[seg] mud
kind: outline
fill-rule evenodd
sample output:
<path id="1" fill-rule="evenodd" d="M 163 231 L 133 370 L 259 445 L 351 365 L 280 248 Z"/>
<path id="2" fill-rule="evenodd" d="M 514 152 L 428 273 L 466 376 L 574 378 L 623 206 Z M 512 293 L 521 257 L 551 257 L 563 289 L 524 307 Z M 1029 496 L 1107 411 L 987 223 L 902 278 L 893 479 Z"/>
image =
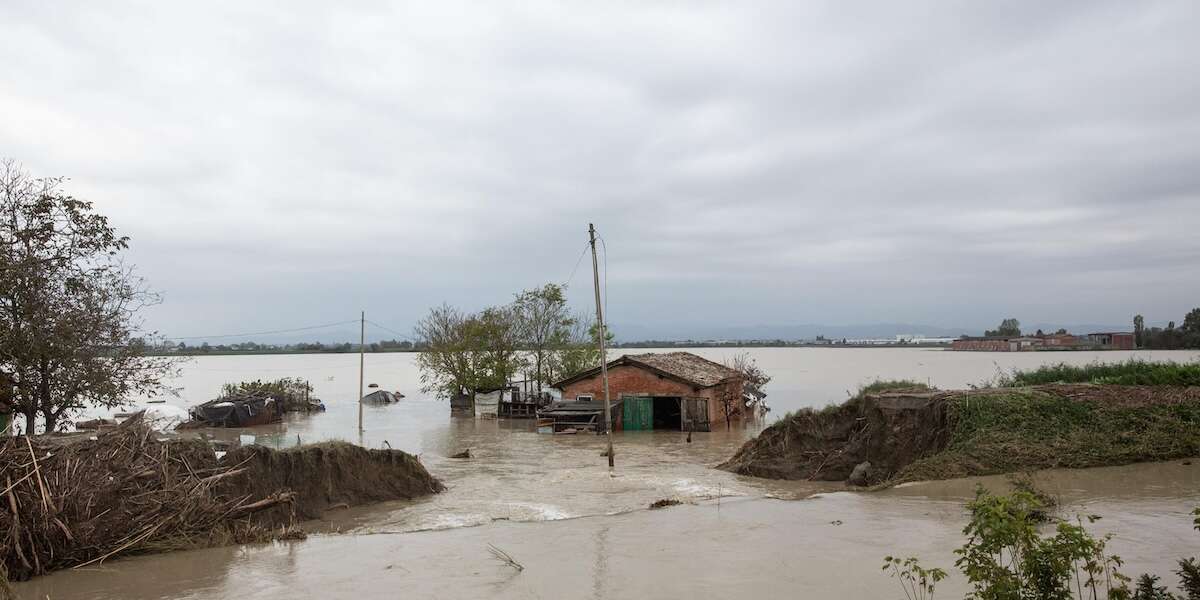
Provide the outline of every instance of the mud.
<path id="1" fill-rule="evenodd" d="M 275 450 L 260 446 L 247 446 L 234 449 L 224 457 L 223 464 L 242 465 L 248 469 L 246 478 L 238 478 L 230 483 L 231 492 L 261 497 L 284 489 L 296 494 L 290 506 L 280 506 L 257 514 L 258 520 L 278 525 L 290 522 L 293 517 L 299 519 L 317 519 L 332 506 L 349 507 L 391 500 L 411 499 L 443 491 L 444 485 L 429 473 L 417 458 L 399 450 L 367 449 L 344 442 L 327 442 L 281 450 Z"/>
<path id="2" fill-rule="evenodd" d="M 870 462 L 870 468 L 859 483 L 873 485 L 925 478 L 936 479 L 1055 467 L 1088 467 L 1187 457 L 1200 453 L 1200 439 L 1195 430 L 1200 415 L 1200 387 L 1065 385 L 1060 384 L 1030 387 L 930 392 L 900 390 L 855 396 L 843 404 L 820 410 L 801 410 L 772 425 L 744 445 L 719 468 L 743 475 L 775 479 L 845 481 L 859 463 Z"/>
<path id="3" fill-rule="evenodd" d="M 896 583 L 878 569 L 885 555 L 917 556 L 925 566 L 950 570 L 950 577 L 937 586 L 937 598 L 962 598 L 970 587 L 954 566 L 954 550 L 964 544 L 965 505 L 979 483 L 995 491 L 1007 489 L 1003 476 L 904 485 L 875 493 L 834 492 L 794 501 L 749 497 L 691 502 L 665 510 L 646 510 L 542 522 L 495 521 L 480 526 L 421 532 L 384 534 L 374 530 L 311 537 L 302 542 L 217 548 L 130 558 L 105 565 L 104 569 L 63 571 L 16 586 L 22 597 L 61 600 L 212 600 L 229 598 L 352 600 L 406 598 L 600 599 L 747 598 L 904 598 Z M 1196 555 L 1200 534 L 1192 530 L 1190 510 L 1200 502 L 1200 465 L 1183 466 L 1178 462 L 1040 473 L 1036 484 L 1062 499 L 1064 516 L 1098 514 L 1104 518 L 1089 527 L 1095 535 L 1115 534 L 1109 549 L 1125 559 L 1125 574 L 1156 573 L 1174 588 L 1177 558 Z M 490 556 L 489 543 L 501 548 L 526 567 L 520 573 Z M 377 509 L 367 520 L 378 526 L 388 517 Z M 607 480 L 605 464 L 594 467 Z"/>
<path id="4" fill-rule="evenodd" d="M 124 555 L 303 536 L 292 526 L 300 519 L 316 518 L 334 502 L 349 506 L 386 500 L 405 499 L 441 491 L 442 487 L 414 457 L 398 450 L 368 450 L 339 441 L 282 451 L 258 447 L 240 448 L 220 459 L 204 441 L 163 439 L 137 416 L 116 429 L 92 437 L 87 435 L 8 438 L 0 448 L 0 479 L 4 508 L 0 513 L 0 567 L 11 579 L 22 580 L 58 569 L 88 565 Z"/>

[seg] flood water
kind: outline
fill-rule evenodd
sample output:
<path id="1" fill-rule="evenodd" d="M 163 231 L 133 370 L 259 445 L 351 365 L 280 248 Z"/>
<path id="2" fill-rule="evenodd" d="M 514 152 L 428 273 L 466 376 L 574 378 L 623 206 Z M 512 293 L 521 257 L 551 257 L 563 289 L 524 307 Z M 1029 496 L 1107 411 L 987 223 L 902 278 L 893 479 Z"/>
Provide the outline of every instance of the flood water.
<path id="1" fill-rule="evenodd" d="M 535 434 L 531 422 L 451 418 L 447 404 L 421 393 L 412 354 L 367 354 L 366 380 L 408 395 L 399 405 L 365 407 L 365 433 L 357 433 L 357 355 L 199 357 L 184 366 L 172 404 L 187 406 L 215 397 L 224 382 L 304 376 L 329 408 L 325 414 L 293 415 L 277 426 L 220 432 L 229 438 L 279 447 L 327 439 L 342 439 L 373 447 L 389 446 L 418 454 L 429 470 L 448 485 L 446 493 L 410 502 L 394 502 L 333 513 L 312 528 L 323 532 L 303 542 L 206 550 L 111 561 L 96 569 L 61 572 L 17 587 L 24 598 L 344 598 L 425 597 L 601 598 L 739 595 L 749 597 L 880 597 L 901 595 L 878 569 L 884 554 L 922 555 L 927 563 L 951 568 L 963 523 L 962 503 L 970 496 L 975 481 L 934 482 L 876 493 L 847 492 L 839 484 L 756 480 L 713 469 L 763 424 L 695 434 L 690 444 L 676 432 L 619 432 L 615 437 L 617 471 L 610 477 L 597 435 L 553 436 Z M 925 349 L 848 349 L 780 348 L 749 351 L 774 379 L 768 387 L 769 421 L 794 409 L 840 401 L 859 386 L 879 378 L 909 378 L 947 389 L 983 382 L 1001 371 L 1051 362 L 1117 361 L 1135 357 L 1182 361 L 1200 360 L 1198 352 L 962 353 Z M 1129 562 L 1131 572 L 1153 569 L 1170 581 L 1175 558 L 1200 554 L 1200 534 L 1192 530 L 1187 513 L 1200 502 L 1200 467 L 1170 463 L 1042 474 L 1041 484 L 1081 512 L 1104 514 L 1097 531 L 1116 531 L 1115 549 Z M 487 543 L 502 547 L 527 567 L 521 574 L 489 557 Z M 719 362 L 742 350 L 702 348 L 694 352 Z M 647 504 L 662 498 L 680 499 L 685 505 L 649 512 Z M 445 458 L 470 447 L 470 461 Z M 945 590 L 963 589 L 963 582 L 951 579 Z M 1003 478 L 990 478 L 985 483 L 1002 489 Z"/>

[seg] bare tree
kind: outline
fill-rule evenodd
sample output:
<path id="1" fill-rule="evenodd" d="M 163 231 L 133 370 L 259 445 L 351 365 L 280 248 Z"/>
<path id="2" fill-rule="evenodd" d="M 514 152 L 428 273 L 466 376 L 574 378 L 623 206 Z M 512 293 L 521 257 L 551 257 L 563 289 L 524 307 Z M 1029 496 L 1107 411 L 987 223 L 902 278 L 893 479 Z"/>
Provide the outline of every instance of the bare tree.
<path id="1" fill-rule="evenodd" d="M 771 381 L 771 376 L 761 369 L 749 353 L 743 352 L 734 356 L 731 361 L 725 362 L 726 366 L 741 373 L 744 379 L 742 389 L 738 390 L 728 386 L 722 390 L 718 398 L 727 424 L 727 428 L 731 427 L 732 417 L 742 414 L 745 410 L 760 407 L 765 408 L 764 400 L 767 394 L 761 390 Z"/>
<path id="2" fill-rule="evenodd" d="M 140 335 L 142 310 L 159 300 L 121 259 L 121 253 L 128 247 L 128 237 L 118 236 L 105 217 L 93 211 L 91 203 L 76 199 L 60 191 L 63 178 L 33 178 L 12 160 L 0 161 L 0 373 L 12 382 L 14 408 L 25 417 L 27 431 L 33 433 L 39 414 L 47 431 L 55 430 L 62 419 L 92 405 L 110 407 L 123 405 L 131 394 L 155 395 L 165 390 L 161 380 L 172 373 L 177 359 L 145 356 L 145 338 L 155 334 Z"/>

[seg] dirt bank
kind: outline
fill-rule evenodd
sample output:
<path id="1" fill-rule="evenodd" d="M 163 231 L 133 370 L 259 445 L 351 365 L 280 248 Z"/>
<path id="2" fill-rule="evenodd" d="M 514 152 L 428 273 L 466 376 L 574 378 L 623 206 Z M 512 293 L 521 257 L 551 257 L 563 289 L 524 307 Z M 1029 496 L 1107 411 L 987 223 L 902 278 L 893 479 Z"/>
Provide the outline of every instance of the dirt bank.
<path id="1" fill-rule="evenodd" d="M 230 465 L 241 465 L 249 470 L 250 476 L 232 480 L 230 492 L 263 497 L 281 490 L 290 490 L 296 495 L 290 506 L 280 506 L 258 514 L 258 518 L 276 524 L 289 523 L 293 511 L 296 519 L 316 519 L 331 506 L 343 505 L 352 506 L 389 500 L 413 498 L 442 491 L 444 485 L 426 471 L 415 456 L 396 450 L 367 449 L 344 442 L 327 442 L 282 450 L 275 450 L 259 446 L 244 446 L 230 451 L 221 462 Z"/>
<path id="2" fill-rule="evenodd" d="M 838 481 L 848 479 L 857 465 L 870 462 L 858 483 L 869 485 L 921 479 L 937 479 L 1056 467 L 1076 468 L 1188 457 L 1200 454 L 1200 387 L 1061 384 L 1030 387 L 951 391 L 892 390 L 858 395 L 840 406 L 794 412 L 749 441 L 719 468 L 755 477 Z"/>
<path id="3" fill-rule="evenodd" d="M 266 540 L 304 534 L 293 526 L 300 519 L 316 517 L 333 503 L 352 505 L 398 498 L 409 498 L 442 490 L 442 486 L 412 456 L 400 451 L 369 450 L 338 442 L 283 451 L 254 447 L 237 449 L 218 461 L 211 447 L 199 440 L 165 440 L 136 418 L 115 429 L 95 436 L 8 438 L 0 446 L 0 562 L 12 580 L 21 580 L 53 570 L 90 564 L 121 555 Z"/>

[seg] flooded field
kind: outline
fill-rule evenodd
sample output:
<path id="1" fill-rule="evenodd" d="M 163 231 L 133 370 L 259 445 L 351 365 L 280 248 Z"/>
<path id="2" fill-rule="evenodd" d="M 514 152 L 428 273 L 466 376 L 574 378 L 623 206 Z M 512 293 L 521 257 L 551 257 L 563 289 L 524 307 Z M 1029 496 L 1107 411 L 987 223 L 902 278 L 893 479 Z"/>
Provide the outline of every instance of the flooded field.
<path id="1" fill-rule="evenodd" d="M 222 383 L 259 378 L 306 377 L 330 410 L 311 416 L 295 415 L 275 426 L 220 432 L 234 439 L 276 446 L 338 438 L 376 447 L 387 445 L 421 455 L 422 462 L 449 486 L 446 493 L 418 501 L 389 503 L 334 513 L 313 528 L 327 532 L 296 543 L 208 550 L 113 561 L 94 569 L 59 573 L 18 586 L 23 596 L 34 598 L 265 598 L 438 597 L 589 598 L 678 597 L 695 591 L 704 596 L 792 597 L 821 593 L 851 597 L 892 596 L 894 583 L 877 573 L 884 554 L 921 555 L 927 563 L 950 568 L 964 518 L 961 506 L 973 491 L 973 481 L 935 482 L 875 493 L 846 492 L 838 484 L 755 480 L 711 469 L 762 427 L 762 423 L 694 435 L 692 444 L 673 432 L 622 432 L 615 437 L 617 471 L 611 477 L 601 456 L 602 437 L 537 435 L 529 422 L 450 418 L 448 404 L 421 394 L 411 354 L 368 354 L 366 380 L 409 396 L 397 405 L 366 407 L 364 435 L 357 433 L 357 355 L 295 355 L 200 358 L 185 366 L 175 404 L 190 405 L 215 397 Z M 751 352 L 774 379 L 768 388 L 772 419 L 793 409 L 839 401 L 858 386 L 878 378 L 912 378 L 948 389 L 980 382 L 1003 370 L 1049 362 L 1115 361 L 1151 353 L 962 353 L 917 349 L 760 349 Z M 1200 466 L 1168 463 L 1043 474 L 1041 484 L 1077 510 L 1105 515 L 1097 530 L 1117 532 L 1116 551 L 1130 562 L 1129 572 L 1153 569 L 1167 578 L 1175 557 L 1200 553 L 1200 535 L 1190 529 L 1186 513 L 1200 502 Z M 518 575 L 489 556 L 488 542 L 504 548 L 528 568 Z M 648 504 L 663 497 L 681 499 L 685 505 L 647 512 Z M 1153 359 L 1196 360 L 1200 352 L 1154 352 Z M 720 361 L 738 350 L 699 350 L 699 354 Z M 472 451 L 469 461 L 445 458 L 467 447 Z M 945 589 L 962 589 L 962 581 L 950 580 Z"/>

